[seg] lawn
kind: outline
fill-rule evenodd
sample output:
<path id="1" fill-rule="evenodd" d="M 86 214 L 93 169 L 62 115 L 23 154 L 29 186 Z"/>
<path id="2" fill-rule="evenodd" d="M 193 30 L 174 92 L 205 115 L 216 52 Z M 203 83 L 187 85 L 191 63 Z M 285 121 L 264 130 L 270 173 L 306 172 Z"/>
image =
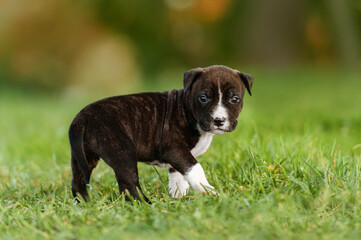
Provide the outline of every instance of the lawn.
<path id="1" fill-rule="evenodd" d="M 154 204 L 149 205 L 141 202 L 128 203 L 120 196 L 112 170 L 102 162 L 94 171 L 89 191 L 92 201 L 78 204 L 72 198 L 70 188 L 71 175 L 69 146 L 67 136 L 67 129 L 73 117 L 86 104 L 99 98 L 92 96 L 74 98 L 68 95 L 39 93 L 16 89 L 0 89 L 0 238 L 6 239 L 209 239 L 361 239 L 361 72 L 344 70 L 303 68 L 288 70 L 249 70 L 255 77 L 252 97 L 246 96 L 243 111 L 240 116 L 238 128 L 232 133 L 215 137 L 208 151 L 198 159 L 205 170 L 209 181 L 221 194 L 217 197 L 192 193 L 185 198 L 176 200 L 169 197 L 167 187 L 167 170 L 139 164 L 141 186 Z M 181 88 L 182 78 L 167 83 L 167 88 L 161 84 L 146 88 L 163 91 L 169 88 Z"/>

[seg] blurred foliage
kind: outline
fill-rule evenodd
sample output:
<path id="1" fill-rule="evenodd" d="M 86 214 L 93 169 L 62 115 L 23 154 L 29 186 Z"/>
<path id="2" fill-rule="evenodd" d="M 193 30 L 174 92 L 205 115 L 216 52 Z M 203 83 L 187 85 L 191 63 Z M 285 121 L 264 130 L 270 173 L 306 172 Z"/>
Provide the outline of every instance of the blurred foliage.
<path id="1" fill-rule="evenodd" d="M 165 78 L 173 71 L 181 72 L 190 68 L 215 64 L 222 64 L 243 70 L 240 66 L 276 66 L 281 67 L 300 64 L 359 66 L 361 53 L 360 41 L 361 29 L 361 3 L 357 0 L 338 1 L 282 0 L 269 1 L 265 0 L 244 1 L 228 0 L 136 0 L 132 1 L 104 0 L 73 1 L 67 0 L 31 1 L 14 0 L 0 2 L 0 81 L 9 83 L 13 82 L 53 88 L 104 90 L 105 91 L 125 90 L 144 83 L 144 80 L 153 82 L 161 76 Z"/>

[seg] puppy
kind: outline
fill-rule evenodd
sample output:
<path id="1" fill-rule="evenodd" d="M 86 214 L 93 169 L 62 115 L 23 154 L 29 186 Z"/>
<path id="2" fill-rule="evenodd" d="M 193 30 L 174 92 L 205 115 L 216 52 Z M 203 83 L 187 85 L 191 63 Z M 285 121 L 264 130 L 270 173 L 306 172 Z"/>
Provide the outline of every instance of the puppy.
<path id="1" fill-rule="evenodd" d="M 160 93 L 143 93 L 111 97 L 93 103 L 87 106 L 78 113 L 72 122 L 69 131 L 69 137 L 71 149 L 72 185 L 72 192 L 75 198 L 79 193 L 86 201 L 88 197 L 86 186 L 89 182 L 92 171 L 101 157 L 113 170 L 119 186 L 120 193 L 127 192 L 133 199 L 143 199 L 149 203 L 149 200 L 142 191 L 139 181 L 137 163 L 142 162 L 155 165 L 169 169 L 169 188 L 171 196 L 177 198 L 185 195 L 190 185 L 195 191 L 205 193 L 215 188 L 208 183 L 203 169 L 196 159 L 208 149 L 215 134 L 222 134 L 233 131 L 237 125 L 237 118 L 242 109 L 245 90 L 251 95 L 251 89 L 253 82 L 253 77 L 249 75 L 224 66 L 211 66 L 206 68 L 197 68 L 184 73 L 184 88 Z"/>

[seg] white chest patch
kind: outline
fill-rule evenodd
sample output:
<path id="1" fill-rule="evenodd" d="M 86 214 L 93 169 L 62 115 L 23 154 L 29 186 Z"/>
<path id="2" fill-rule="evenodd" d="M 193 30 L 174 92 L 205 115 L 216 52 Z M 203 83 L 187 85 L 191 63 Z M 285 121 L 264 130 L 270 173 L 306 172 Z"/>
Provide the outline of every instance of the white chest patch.
<path id="1" fill-rule="evenodd" d="M 201 135 L 197 143 L 193 149 L 192 148 L 191 153 L 195 158 L 205 153 L 209 147 L 212 141 L 214 134 L 212 133 L 205 132 L 201 132 Z"/>

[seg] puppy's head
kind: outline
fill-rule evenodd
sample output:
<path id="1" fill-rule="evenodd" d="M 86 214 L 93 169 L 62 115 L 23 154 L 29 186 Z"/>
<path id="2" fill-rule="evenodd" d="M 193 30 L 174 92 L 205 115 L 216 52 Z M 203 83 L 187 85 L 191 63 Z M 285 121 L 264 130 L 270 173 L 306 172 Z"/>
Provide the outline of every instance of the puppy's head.
<path id="1" fill-rule="evenodd" d="M 196 120 L 199 128 L 205 132 L 210 132 L 216 134 L 221 134 L 233 131 L 237 125 L 237 118 L 243 107 L 243 99 L 246 89 L 251 96 L 251 89 L 253 82 L 253 77 L 245 73 L 240 72 L 224 66 L 212 66 L 205 68 L 199 68 L 188 71 L 184 73 L 184 89 L 185 99 L 187 99 L 188 108 Z"/>

